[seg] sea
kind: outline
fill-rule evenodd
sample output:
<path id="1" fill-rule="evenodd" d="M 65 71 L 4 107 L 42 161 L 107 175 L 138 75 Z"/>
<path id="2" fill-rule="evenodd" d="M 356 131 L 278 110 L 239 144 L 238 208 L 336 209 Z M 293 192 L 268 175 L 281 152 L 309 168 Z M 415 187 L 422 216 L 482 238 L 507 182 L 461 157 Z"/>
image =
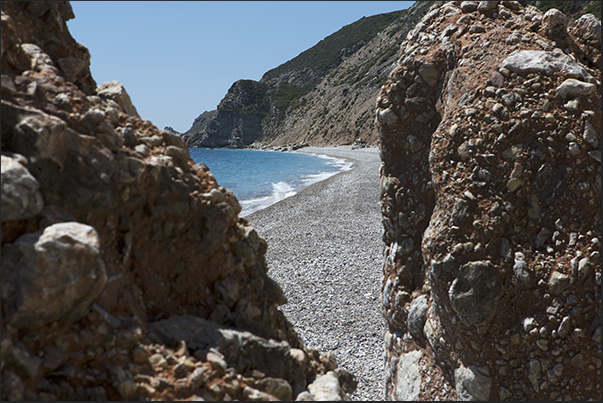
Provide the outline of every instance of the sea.
<path id="1" fill-rule="evenodd" d="M 202 163 L 207 166 L 215 177 L 219 185 L 231 190 L 237 198 L 243 209 L 238 216 L 244 217 L 254 212 L 265 208 L 281 200 L 294 195 L 303 188 L 351 168 L 352 163 L 339 159 L 326 156 L 294 152 L 267 151 L 259 150 L 216 148 L 189 148 L 191 158 L 197 163 Z"/>

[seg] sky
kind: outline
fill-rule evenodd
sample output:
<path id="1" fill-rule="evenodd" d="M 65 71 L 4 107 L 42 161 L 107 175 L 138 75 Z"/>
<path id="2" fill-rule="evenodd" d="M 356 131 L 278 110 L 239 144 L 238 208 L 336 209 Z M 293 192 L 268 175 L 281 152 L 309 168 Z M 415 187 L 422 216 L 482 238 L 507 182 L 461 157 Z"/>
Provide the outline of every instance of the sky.
<path id="1" fill-rule="evenodd" d="M 365 17 L 409 8 L 415 1 L 70 1 L 76 18 L 67 22 L 70 31 L 75 40 L 88 48 L 91 54 L 91 73 L 98 85 L 107 81 L 117 80 L 124 86 L 142 119 L 149 120 L 160 129 L 169 126 L 180 132 L 185 132 L 191 127 L 195 118 L 205 111 L 214 110 L 234 82 L 240 79 L 260 80 L 264 73 L 288 61 L 343 27 Z"/>

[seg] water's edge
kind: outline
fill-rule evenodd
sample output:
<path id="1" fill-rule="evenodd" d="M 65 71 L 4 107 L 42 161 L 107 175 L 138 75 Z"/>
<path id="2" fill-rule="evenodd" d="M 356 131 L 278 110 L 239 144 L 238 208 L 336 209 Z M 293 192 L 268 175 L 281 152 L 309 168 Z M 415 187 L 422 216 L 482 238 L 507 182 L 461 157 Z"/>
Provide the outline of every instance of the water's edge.
<path id="1" fill-rule="evenodd" d="M 272 187 L 269 191 L 270 194 L 257 197 L 250 197 L 246 198 L 237 193 L 234 189 L 232 178 L 228 181 L 221 180 L 219 169 L 217 173 L 210 165 L 210 170 L 216 178 L 219 184 L 233 190 L 242 208 L 239 217 L 245 217 L 255 212 L 266 208 L 296 194 L 301 190 L 311 185 L 325 180 L 342 172 L 352 169 L 353 161 L 346 158 L 336 157 L 314 152 L 258 150 L 249 149 L 249 151 L 262 151 L 271 153 L 286 154 L 311 155 L 323 159 L 328 160 L 330 168 L 335 170 L 321 170 L 320 172 L 310 174 L 303 172 L 291 179 L 277 180 L 273 179 L 269 181 Z M 203 163 L 209 165 L 193 152 L 191 152 L 191 158 L 197 163 Z M 191 147 L 190 150 L 200 149 Z M 266 187 L 266 181 L 262 184 Z M 249 182 L 245 183 L 248 187 Z"/>

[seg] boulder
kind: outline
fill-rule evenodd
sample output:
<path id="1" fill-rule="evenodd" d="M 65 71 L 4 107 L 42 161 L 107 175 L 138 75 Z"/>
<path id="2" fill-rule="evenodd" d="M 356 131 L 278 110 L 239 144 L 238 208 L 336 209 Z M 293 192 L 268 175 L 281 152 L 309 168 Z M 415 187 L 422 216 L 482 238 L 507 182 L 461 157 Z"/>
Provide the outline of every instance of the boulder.
<path id="1" fill-rule="evenodd" d="M 64 166 L 73 132 L 69 130 L 65 121 L 41 111 L 27 107 L 20 107 L 2 100 L 2 107 L 3 125 L 11 126 L 11 130 L 3 130 L 2 136 L 3 148 L 6 143 L 12 152 L 25 156 L 26 158 L 35 157 L 35 160 L 49 160 L 60 168 Z"/>
<path id="2" fill-rule="evenodd" d="M 341 401 L 345 400 L 345 394 L 341 388 L 338 378 L 330 370 L 327 374 L 318 376 L 315 381 L 308 385 L 309 392 L 314 396 L 314 400 L 319 401 Z"/>
<path id="3" fill-rule="evenodd" d="M 43 207 L 43 200 L 42 195 L 39 190 L 39 183 L 23 165 L 16 159 L 2 154 L 1 159 L 1 222 L 20 220 L 31 218 L 39 214 Z"/>
<path id="4" fill-rule="evenodd" d="M 582 97 L 587 98 L 596 94 L 597 90 L 595 84 L 585 82 L 571 78 L 567 79 L 556 88 L 556 94 L 559 99 L 564 100 L 571 99 L 577 97 Z"/>
<path id="5" fill-rule="evenodd" d="M 424 336 L 423 333 L 423 329 L 425 322 L 426 318 L 426 314 L 429 307 L 427 298 L 426 294 L 414 299 L 411 304 L 409 310 L 407 322 L 407 326 L 409 331 L 414 338 L 418 340 L 422 340 Z"/>
<path id="6" fill-rule="evenodd" d="M 461 267 L 449 290 L 449 296 L 452 307 L 464 324 L 476 327 L 478 334 L 485 334 L 489 323 L 494 316 L 499 301 L 503 294 L 503 282 L 496 268 L 492 265 L 490 261 L 476 261 L 465 264 Z"/>
<path id="7" fill-rule="evenodd" d="M 479 2 L 475 1 L 462 1 L 460 5 L 460 7 L 463 13 L 469 13 L 474 11 L 478 9 Z"/>
<path id="8" fill-rule="evenodd" d="M 576 20 L 573 25 L 569 30 L 571 34 L 580 39 L 590 42 L 595 48 L 600 48 L 601 30 L 601 21 L 591 14 L 585 14 Z"/>
<path id="9" fill-rule="evenodd" d="M 96 297 L 101 293 L 106 282 L 106 275 L 104 263 L 100 257 L 98 234 L 93 227 L 75 222 L 55 224 L 37 232 L 24 235 L 11 244 L 3 245 L 2 280 L 1 292 L 3 308 L 6 312 L 9 325 L 17 329 L 37 327 L 61 319 L 72 322 L 82 317 Z"/>
<path id="10" fill-rule="evenodd" d="M 256 382 L 256 388 L 264 392 L 274 396 L 284 401 L 290 401 L 292 397 L 292 389 L 290 384 L 286 380 L 279 378 L 266 377 Z"/>
<path id="11" fill-rule="evenodd" d="M 34 44 L 30 43 L 25 43 L 20 46 L 24 52 L 30 60 L 31 70 L 37 71 L 41 71 L 45 69 L 51 69 L 58 72 L 51 58 L 38 46 Z"/>
<path id="12" fill-rule="evenodd" d="M 397 364 L 397 378 L 395 394 L 396 399 L 400 401 L 417 401 L 419 397 L 422 378 L 419 369 L 419 361 L 423 355 L 422 351 L 418 350 L 401 355 Z"/>
<path id="13" fill-rule="evenodd" d="M 567 28 L 570 21 L 570 18 L 560 11 L 554 8 L 550 8 L 544 15 L 541 23 L 544 34 L 550 39 L 561 42 L 566 41 L 568 37 Z"/>
<path id="14" fill-rule="evenodd" d="M 110 99 L 114 101 L 121 107 L 123 111 L 129 115 L 133 116 L 140 117 L 137 111 L 123 85 L 114 79 L 113 81 L 106 82 L 99 85 L 96 91 L 98 96 L 106 100 Z"/>
<path id="15" fill-rule="evenodd" d="M 207 350 L 213 347 L 222 354 L 228 365 L 240 371 L 247 369 L 257 369 L 271 377 L 287 379 L 291 384 L 302 383 L 305 378 L 303 366 L 299 365 L 290 345 L 286 342 L 263 338 L 255 335 L 250 332 L 222 325 L 191 315 L 174 315 L 169 318 L 154 322 L 151 326 L 153 330 L 166 345 L 176 345 L 183 340 L 190 350 Z"/>
<path id="16" fill-rule="evenodd" d="M 568 77 L 574 78 L 593 83 L 597 80 L 581 65 L 558 49 L 551 51 L 523 50 L 517 50 L 513 52 L 502 62 L 498 66 L 499 70 L 503 68 L 521 75 L 526 75 L 530 73 L 535 73 L 549 75 L 559 73 Z"/>
<path id="17" fill-rule="evenodd" d="M 427 83 L 432 87 L 436 86 L 439 80 L 439 74 L 437 70 L 434 65 L 435 64 L 429 63 L 423 63 L 419 69 L 419 74 L 423 80 Z"/>
<path id="18" fill-rule="evenodd" d="M 491 17 L 496 13 L 498 9 L 498 5 L 499 1 L 480 1 L 478 5 L 477 10 L 480 13 Z"/>
<path id="19" fill-rule="evenodd" d="M 548 284 L 548 288 L 550 293 L 554 295 L 559 295 L 564 291 L 570 286 L 571 278 L 569 275 L 555 271 L 553 271 L 549 279 Z"/>
<path id="20" fill-rule="evenodd" d="M 483 367 L 469 366 L 468 368 L 461 366 L 454 371 L 457 396 L 458 401 L 485 401 L 490 400 L 490 392 L 492 380 L 487 367 Z"/>

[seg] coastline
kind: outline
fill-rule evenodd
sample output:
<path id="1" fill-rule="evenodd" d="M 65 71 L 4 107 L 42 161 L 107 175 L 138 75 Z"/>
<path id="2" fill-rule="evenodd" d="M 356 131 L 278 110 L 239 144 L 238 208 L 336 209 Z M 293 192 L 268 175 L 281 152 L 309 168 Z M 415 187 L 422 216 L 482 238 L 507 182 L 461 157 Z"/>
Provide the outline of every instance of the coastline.
<path id="1" fill-rule="evenodd" d="M 288 300 L 281 308 L 308 347 L 336 354 L 338 365 L 357 375 L 359 379 L 358 390 L 349 397 L 353 400 L 381 400 L 383 396 L 383 372 L 385 321 L 381 312 L 380 298 L 382 277 L 382 228 L 378 193 L 380 160 L 377 147 L 369 147 L 352 150 L 350 146 L 332 147 L 306 147 L 295 152 L 324 155 L 352 162 L 351 168 L 299 190 L 296 194 L 244 217 L 268 243 L 266 257 L 270 276 L 281 285 Z"/>
<path id="2" fill-rule="evenodd" d="M 210 169 L 220 185 L 233 191 L 242 208 L 239 217 L 246 217 L 255 212 L 265 208 L 295 194 L 305 188 L 339 173 L 350 169 L 353 162 L 348 159 L 332 157 L 317 152 L 305 153 L 293 151 L 281 152 L 275 150 L 241 149 L 215 148 L 217 149 L 189 148 L 190 156 L 197 163 L 202 163 Z"/>
<path id="3" fill-rule="evenodd" d="M 246 218 L 255 213 L 270 207 L 275 204 L 281 203 L 282 201 L 294 196 L 305 189 L 327 180 L 334 176 L 338 175 L 349 170 L 354 169 L 354 164 L 358 162 L 358 159 L 364 160 L 370 155 L 374 154 L 378 155 L 378 146 L 369 146 L 353 150 L 352 146 L 343 146 L 330 146 L 320 147 L 306 146 L 302 148 L 293 150 L 285 150 L 263 149 L 258 151 L 266 151 L 284 153 L 295 153 L 308 154 L 320 157 L 325 157 L 348 163 L 348 166 L 337 172 L 330 173 L 324 179 L 320 179 L 300 189 L 294 191 L 293 193 L 271 203 L 266 206 L 241 216 L 241 217 Z M 249 200 L 241 200 L 241 205 Z M 248 148 L 251 150 L 258 150 L 253 148 Z"/>

